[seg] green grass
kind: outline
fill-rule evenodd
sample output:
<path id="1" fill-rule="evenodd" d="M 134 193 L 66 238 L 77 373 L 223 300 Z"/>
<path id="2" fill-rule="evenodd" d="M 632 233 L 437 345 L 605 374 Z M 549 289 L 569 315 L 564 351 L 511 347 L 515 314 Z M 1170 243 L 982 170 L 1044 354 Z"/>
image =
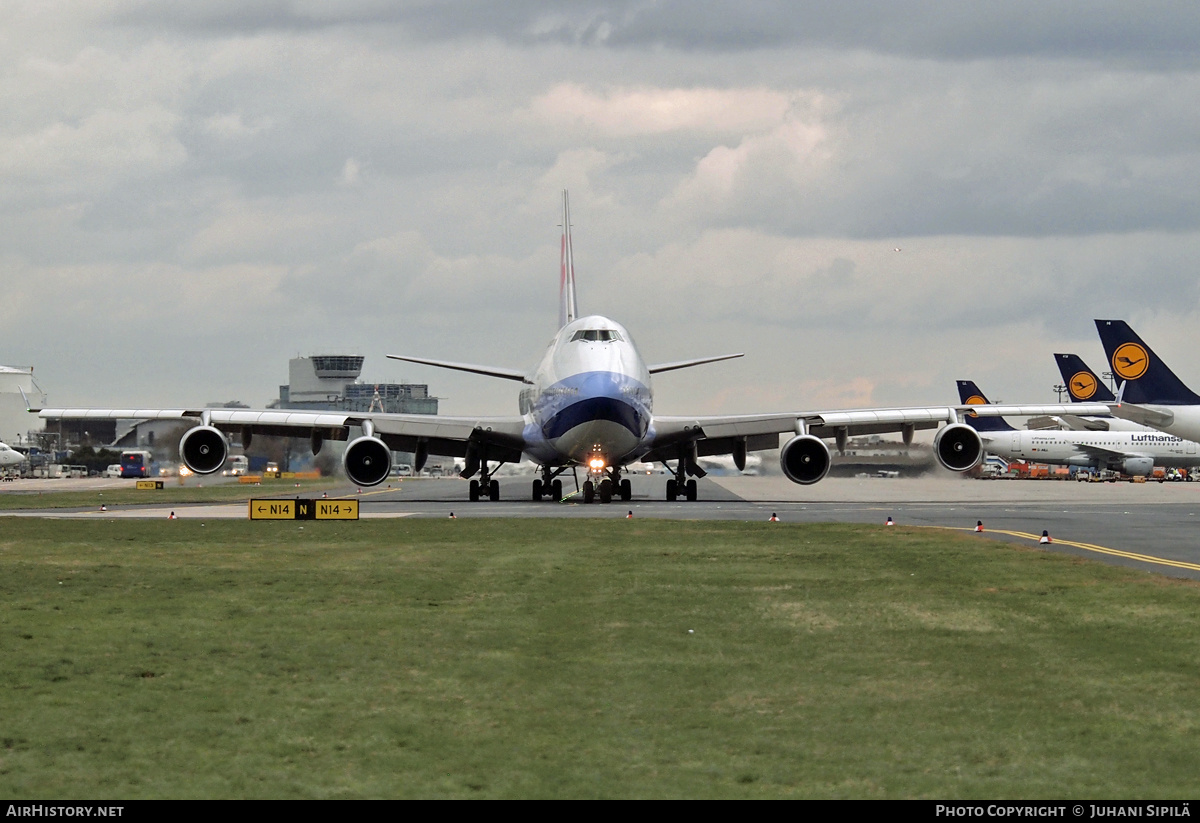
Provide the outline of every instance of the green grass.
<path id="1" fill-rule="evenodd" d="M 0 490 L 0 511 L 59 508 L 83 508 L 119 505 L 141 505 L 243 501 L 256 497 L 295 494 L 297 483 L 302 491 L 332 488 L 336 480 L 328 478 L 314 480 L 264 479 L 259 485 L 224 482 L 203 486 L 179 486 L 176 478 L 163 478 L 164 488 L 153 490 L 137 490 L 134 480 L 123 481 L 128 485 L 80 491 Z"/>
<path id="2" fill-rule="evenodd" d="M 659 521 L 399 520 L 304 524 L 231 521 L 72 522 L 0 518 L 0 795 L 6 798 L 265 797 L 699 797 L 1176 798 L 1200 791 L 1195 743 L 1200 727 L 1200 586 L 955 534 L 903 528 Z"/>

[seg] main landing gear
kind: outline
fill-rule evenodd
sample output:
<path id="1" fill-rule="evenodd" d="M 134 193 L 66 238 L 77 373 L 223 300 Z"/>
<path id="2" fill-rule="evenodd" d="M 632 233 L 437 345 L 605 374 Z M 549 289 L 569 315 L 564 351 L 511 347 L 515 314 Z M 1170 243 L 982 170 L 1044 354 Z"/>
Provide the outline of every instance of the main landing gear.
<path id="1" fill-rule="evenodd" d="M 500 496 L 499 482 L 492 478 L 492 474 L 504 464 L 500 463 L 493 469 L 489 469 L 487 461 L 481 461 L 479 469 L 479 480 L 471 479 L 469 487 L 469 501 L 476 502 L 485 498 L 493 502 L 499 501 Z"/>
<path id="2" fill-rule="evenodd" d="M 557 476 L 566 470 L 566 466 L 553 470 L 547 465 L 541 468 L 542 477 L 533 481 L 532 488 L 532 500 L 539 501 L 544 497 L 548 497 L 555 502 L 561 501 L 563 496 L 562 481 Z"/>
<path id="3" fill-rule="evenodd" d="M 703 477 L 708 473 L 698 465 L 695 460 L 681 454 L 673 471 L 674 477 L 667 480 L 665 497 L 667 501 L 675 502 L 679 497 L 683 497 L 691 503 L 697 500 L 697 482 L 695 478 L 688 479 L 687 474 Z M 663 466 L 670 470 L 670 466 L 664 462 Z"/>

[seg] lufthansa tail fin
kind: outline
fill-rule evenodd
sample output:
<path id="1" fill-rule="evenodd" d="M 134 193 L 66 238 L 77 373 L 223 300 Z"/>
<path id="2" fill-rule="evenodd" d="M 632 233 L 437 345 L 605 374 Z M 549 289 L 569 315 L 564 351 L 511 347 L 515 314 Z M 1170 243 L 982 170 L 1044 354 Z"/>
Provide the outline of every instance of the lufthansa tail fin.
<path id="1" fill-rule="evenodd" d="M 578 316 L 576 299 L 575 276 L 573 266 L 573 251 L 572 247 L 568 192 L 564 189 L 563 196 L 563 215 L 562 222 L 563 230 L 561 252 L 560 309 L 560 328 L 575 320 Z"/>
<path id="2" fill-rule="evenodd" d="M 977 431 L 982 432 L 1015 431 L 1016 430 L 1001 417 L 981 417 L 968 413 L 965 417 L 965 422 Z M 985 405 L 990 403 L 972 380 L 958 380 L 957 384 L 961 403 L 965 405 Z"/>
<path id="3" fill-rule="evenodd" d="M 1115 397 L 1108 387 L 1103 383 L 1097 374 L 1090 369 L 1077 354 L 1056 353 L 1054 356 L 1070 398 L 1074 402 L 1113 402 Z"/>
<path id="4" fill-rule="evenodd" d="M 1122 402 L 1136 404 L 1182 405 L 1200 405 L 1200 397 L 1186 386 L 1123 320 L 1096 320 L 1095 322 L 1109 363 L 1115 375 L 1124 382 L 1121 394 Z"/>

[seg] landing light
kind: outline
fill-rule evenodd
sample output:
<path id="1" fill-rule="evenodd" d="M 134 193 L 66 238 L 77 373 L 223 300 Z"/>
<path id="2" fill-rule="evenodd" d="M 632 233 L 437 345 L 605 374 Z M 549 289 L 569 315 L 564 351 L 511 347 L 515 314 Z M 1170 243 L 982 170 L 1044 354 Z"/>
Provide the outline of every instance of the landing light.
<path id="1" fill-rule="evenodd" d="M 594 458 L 589 461 L 589 465 L 591 469 L 596 470 L 602 470 L 605 466 L 605 461 L 601 458 Z"/>

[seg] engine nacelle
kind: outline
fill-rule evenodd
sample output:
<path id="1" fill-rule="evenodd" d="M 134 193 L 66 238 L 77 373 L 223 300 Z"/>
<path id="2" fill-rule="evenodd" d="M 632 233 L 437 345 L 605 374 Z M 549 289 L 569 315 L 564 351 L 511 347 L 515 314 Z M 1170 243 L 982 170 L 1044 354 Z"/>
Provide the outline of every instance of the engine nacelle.
<path id="1" fill-rule="evenodd" d="M 983 456 L 983 445 L 980 437 L 974 428 L 964 424 L 951 424 L 941 428 L 936 435 L 934 441 L 934 452 L 939 462 L 947 469 L 957 472 L 967 471 L 979 465 Z"/>
<path id="2" fill-rule="evenodd" d="M 358 486 L 374 486 L 384 481 L 389 475 L 391 467 L 391 449 L 381 440 L 374 437 L 363 436 L 356 439 L 347 446 L 343 455 L 343 467 L 348 478 Z"/>
<path id="3" fill-rule="evenodd" d="M 189 429 L 179 441 L 179 454 L 181 459 L 190 470 L 197 474 L 204 475 L 211 474 L 220 469 L 225 462 L 229 451 L 228 442 L 222 432 L 214 427 L 202 425 Z"/>
<path id="4" fill-rule="evenodd" d="M 1154 464 L 1153 458 L 1147 457 L 1127 457 L 1122 462 L 1122 473 L 1132 476 L 1148 476 L 1152 473 Z"/>
<path id="5" fill-rule="evenodd" d="M 823 440 L 811 435 L 802 435 L 793 438 L 784 445 L 780 452 L 781 468 L 788 479 L 797 484 L 808 485 L 816 483 L 825 477 L 831 465 L 831 454 Z"/>

